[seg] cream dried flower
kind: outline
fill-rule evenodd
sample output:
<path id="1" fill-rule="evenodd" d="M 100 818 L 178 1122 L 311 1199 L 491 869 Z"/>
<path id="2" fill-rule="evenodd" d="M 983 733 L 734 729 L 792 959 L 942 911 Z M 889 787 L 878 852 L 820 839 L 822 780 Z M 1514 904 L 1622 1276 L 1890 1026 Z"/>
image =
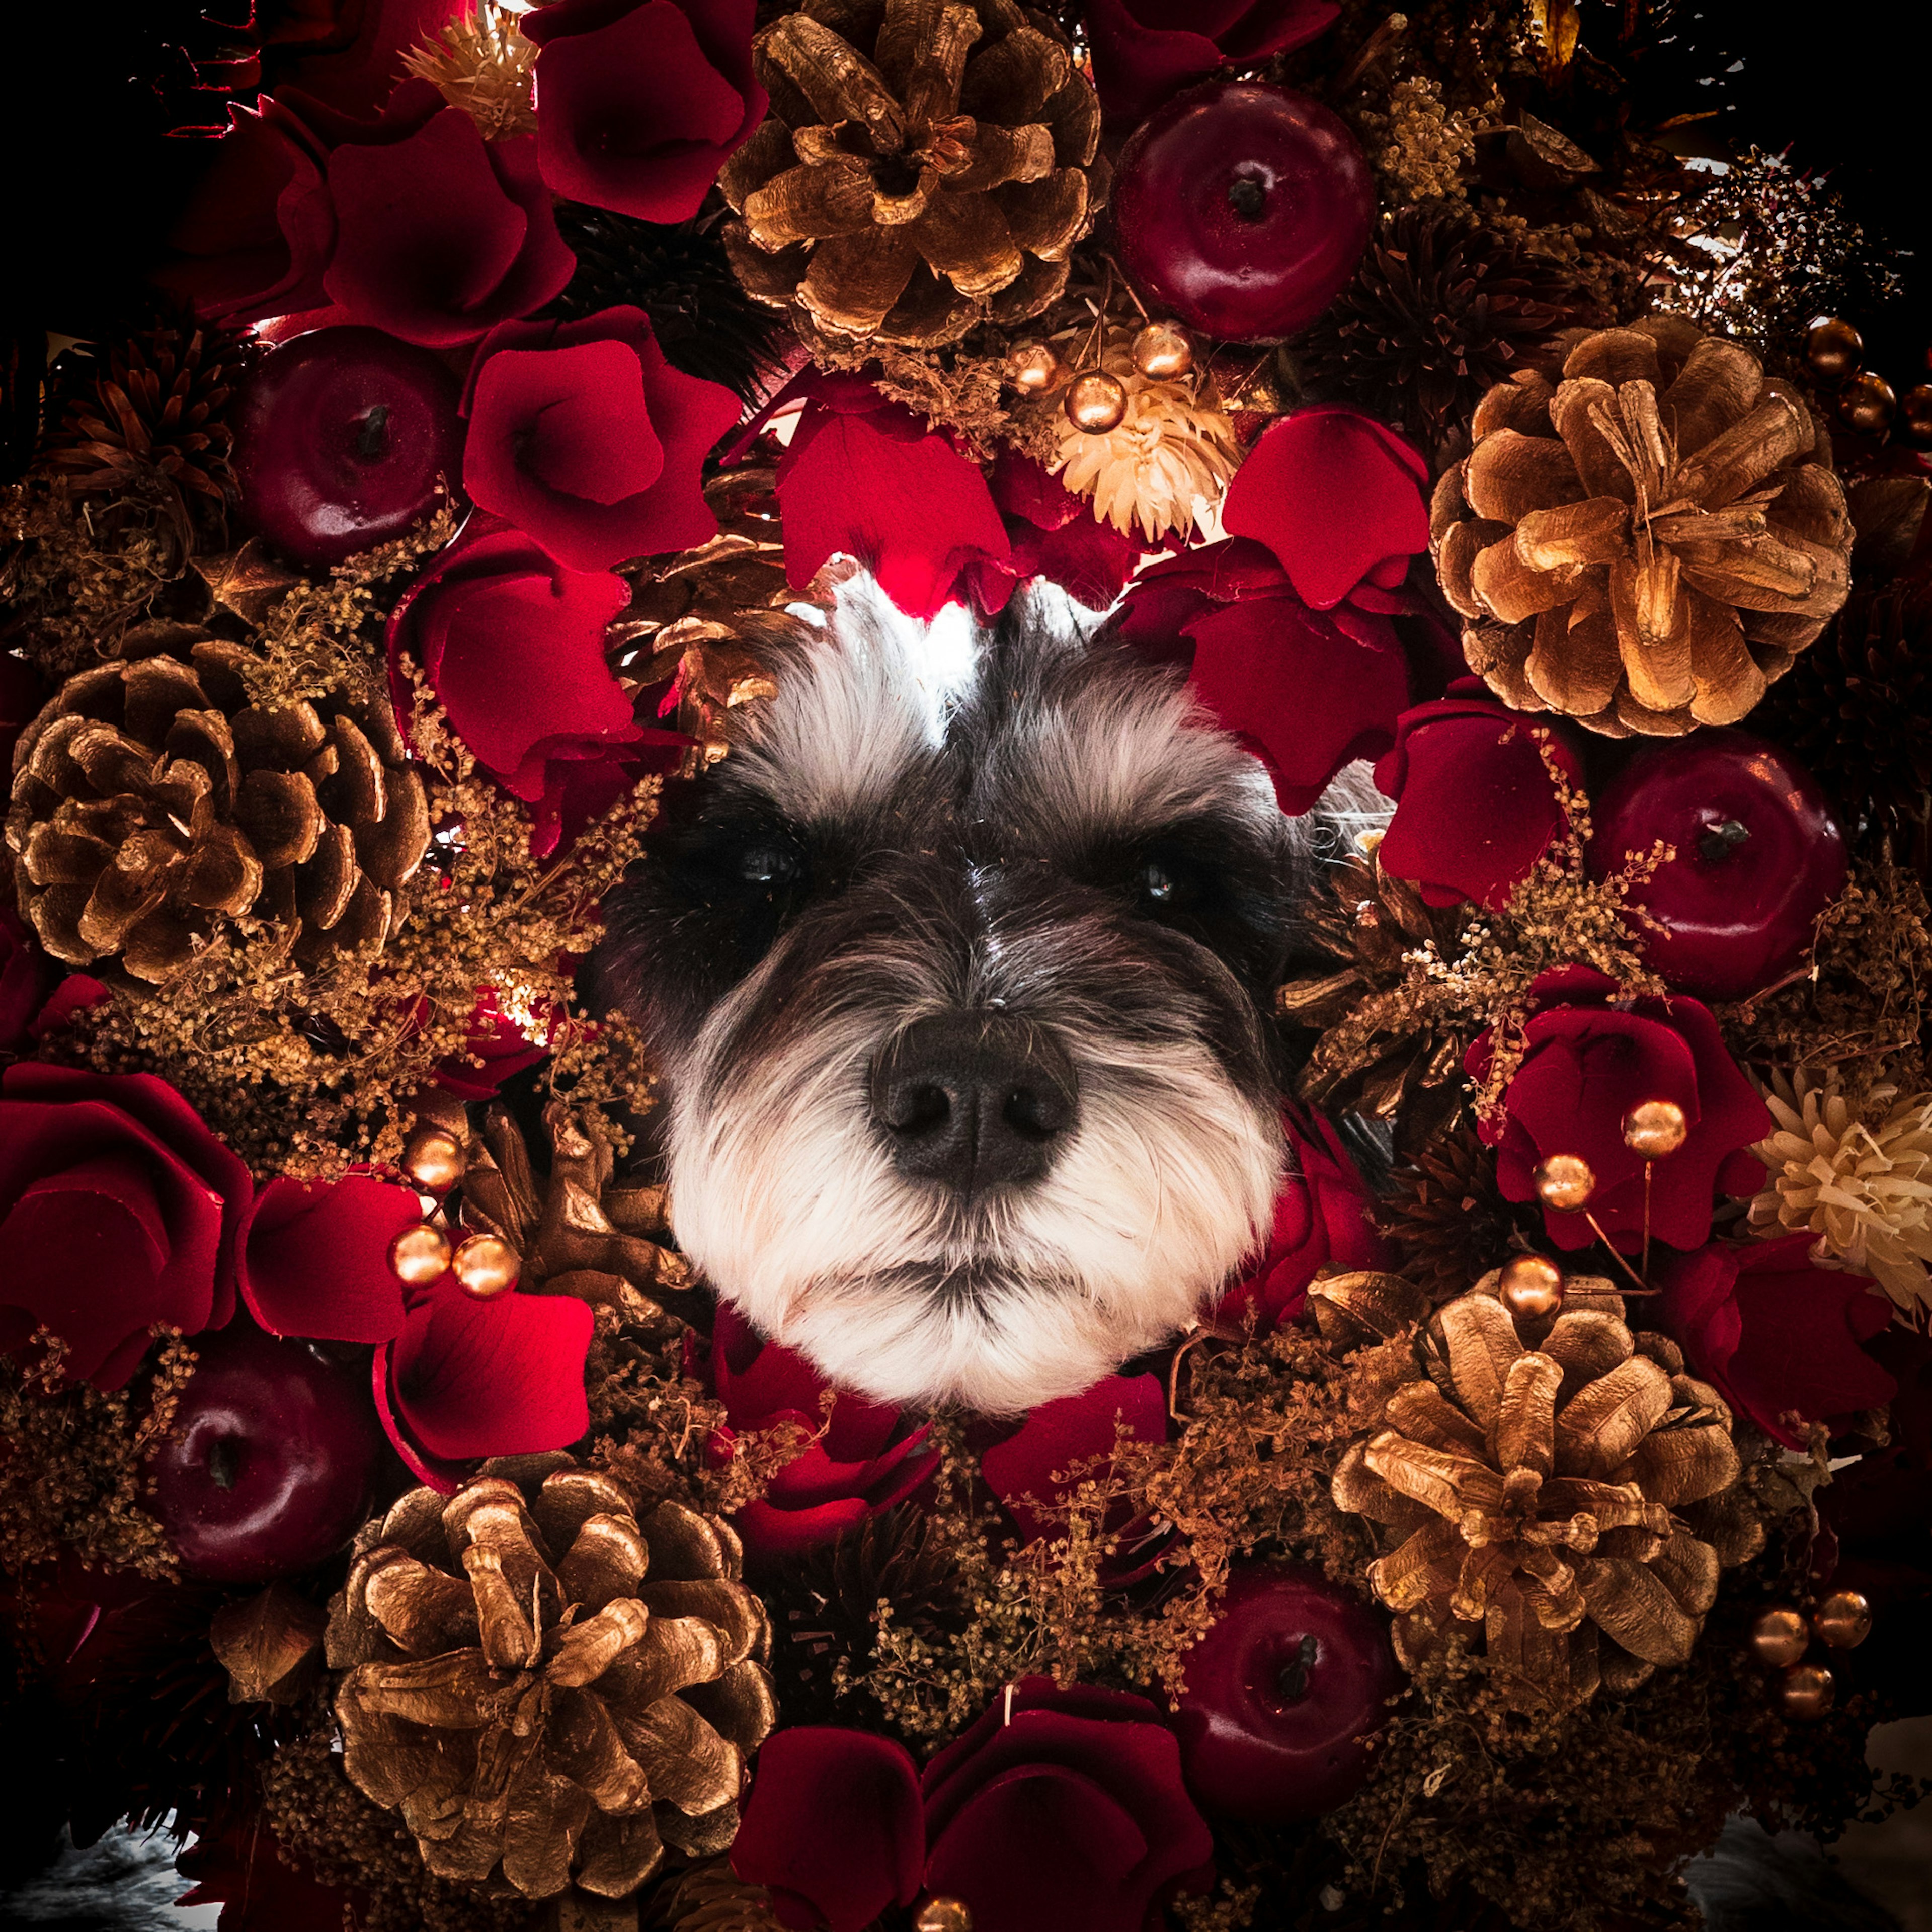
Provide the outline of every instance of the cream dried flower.
<path id="1" fill-rule="evenodd" d="M 1838 1074 L 1798 1068 L 1790 1076 L 1777 1071 L 1764 1095 L 1778 1130 L 1751 1150 L 1770 1172 L 1770 1184 L 1750 1203 L 1748 1222 L 1754 1232 L 1770 1238 L 1803 1229 L 1817 1235 L 1810 1256 L 1820 1265 L 1870 1275 L 1902 1310 L 1932 1308 L 1932 1093 L 1900 1100 L 1895 1084 L 1877 1084 L 1857 1106 L 1844 1094 Z"/>
<path id="2" fill-rule="evenodd" d="M 1062 416 L 1059 454 L 1052 466 L 1070 490 L 1092 497 L 1096 518 L 1127 532 L 1136 524 L 1150 543 L 1171 532 L 1185 538 L 1192 534 L 1201 507 L 1216 503 L 1240 459 L 1232 428 L 1209 379 L 1200 374 L 1172 380 L 1152 380 L 1138 371 L 1130 349 L 1130 334 L 1124 329 L 1111 338 L 1100 358 L 1100 368 L 1120 382 L 1126 393 L 1125 414 L 1111 432 L 1084 431 Z"/>
<path id="3" fill-rule="evenodd" d="M 476 0 L 476 4 L 405 53 L 403 64 L 406 75 L 435 84 L 449 102 L 469 112 L 486 140 L 535 133 L 532 70 L 538 48 L 521 33 L 517 10 L 499 0 Z"/>

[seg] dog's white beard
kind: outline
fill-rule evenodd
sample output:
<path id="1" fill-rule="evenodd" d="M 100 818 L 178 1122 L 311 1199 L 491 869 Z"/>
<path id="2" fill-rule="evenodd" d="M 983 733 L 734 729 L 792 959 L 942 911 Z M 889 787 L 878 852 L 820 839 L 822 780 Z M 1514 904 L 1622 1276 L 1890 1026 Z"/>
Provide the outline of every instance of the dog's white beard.
<path id="1" fill-rule="evenodd" d="M 1285 1156 L 1278 1112 L 1241 1095 L 1206 1048 L 1184 1039 L 1151 1045 L 1057 1028 L 1080 1074 L 1079 1121 L 1042 1180 L 970 1214 L 897 1172 L 868 1114 L 866 1070 L 880 1042 L 877 1013 L 839 1013 L 740 1070 L 722 1095 L 706 1095 L 704 1082 L 677 1083 L 669 1145 L 678 1237 L 688 1256 L 762 1333 L 810 1358 L 836 1384 L 895 1404 L 956 1401 L 987 1413 L 1012 1412 L 1080 1390 L 1183 1326 L 1266 1239 Z M 713 1015 L 690 1058 L 698 1066 L 754 992 L 761 974 Z M 950 1270 L 971 1274 L 972 1287 L 948 1295 L 919 1284 Z"/>

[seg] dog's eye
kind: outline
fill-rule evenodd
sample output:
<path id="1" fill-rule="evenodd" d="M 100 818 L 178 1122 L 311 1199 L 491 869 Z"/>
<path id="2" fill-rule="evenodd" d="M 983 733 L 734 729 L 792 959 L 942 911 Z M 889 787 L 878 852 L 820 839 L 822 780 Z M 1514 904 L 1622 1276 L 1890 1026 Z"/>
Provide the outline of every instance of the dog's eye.
<path id="1" fill-rule="evenodd" d="M 802 856 L 790 847 L 773 843 L 759 843 L 746 848 L 738 858 L 738 872 L 746 883 L 766 888 L 788 887 L 801 883 L 806 874 Z"/>
<path id="2" fill-rule="evenodd" d="M 1200 896 L 1199 881 L 1193 870 L 1180 862 L 1168 858 L 1149 859 L 1142 864 L 1136 877 L 1137 894 L 1144 908 L 1156 916 L 1180 910 L 1193 903 Z"/>

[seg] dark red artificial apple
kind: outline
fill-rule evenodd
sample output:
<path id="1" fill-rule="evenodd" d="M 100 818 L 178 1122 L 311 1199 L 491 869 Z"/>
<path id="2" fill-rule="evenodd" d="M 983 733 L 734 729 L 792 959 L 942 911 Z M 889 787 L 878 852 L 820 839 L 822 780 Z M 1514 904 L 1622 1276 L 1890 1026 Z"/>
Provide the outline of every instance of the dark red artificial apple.
<path id="1" fill-rule="evenodd" d="M 1640 927 L 1637 935 L 1648 963 L 1672 987 L 1708 998 L 1742 998 L 1762 990 L 1801 964 L 1812 940 L 1816 918 L 1842 891 L 1848 869 L 1844 840 L 1821 790 L 1810 774 L 1778 748 L 1738 730 L 1703 730 L 1640 753 L 1601 794 L 1588 864 L 1600 878 L 1662 838 L 1676 854 L 1630 895 L 1661 930 Z"/>
<path id="2" fill-rule="evenodd" d="M 335 1367 L 299 1341 L 277 1340 L 241 1323 L 194 1340 L 199 1363 L 182 1396 L 173 1433 L 153 1459 L 154 1506 L 190 1575 L 220 1582 L 256 1582 L 307 1569 L 340 1548 L 364 1518 L 382 1440 L 365 1378 Z"/>
<path id="3" fill-rule="evenodd" d="M 1173 1717 L 1188 1785 L 1206 1811 L 1268 1824 L 1317 1815 L 1339 1806 L 1366 1779 L 1372 1748 L 1360 1740 L 1380 1727 L 1400 1682 L 1382 1616 L 1364 1601 L 1306 1568 L 1238 1565 L 1232 1572 L 1219 1618 L 1185 1658 L 1186 1687 Z"/>
<path id="4" fill-rule="evenodd" d="M 435 506 L 440 478 L 457 476 L 460 444 L 458 383 L 433 352 L 366 326 L 337 326 L 304 333 L 272 350 L 249 379 L 236 413 L 234 463 L 243 518 L 276 548 L 299 564 L 326 566 L 402 533 Z"/>
<path id="5" fill-rule="evenodd" d="M 1268 84 L 1219 80 L 1182 93 L 1148 117 L 1122 152 L 1112 198 L 1121 260 L 1129 278 L 1146 300 L 1208 335 L 1240 341 L 1278 338 L 1314 320 L 1351 276 L 1364 250 L 1376 218 L 1377 199 L 1370 169 L 1349 130 L 1334 114 L 1310 98 Z"/>

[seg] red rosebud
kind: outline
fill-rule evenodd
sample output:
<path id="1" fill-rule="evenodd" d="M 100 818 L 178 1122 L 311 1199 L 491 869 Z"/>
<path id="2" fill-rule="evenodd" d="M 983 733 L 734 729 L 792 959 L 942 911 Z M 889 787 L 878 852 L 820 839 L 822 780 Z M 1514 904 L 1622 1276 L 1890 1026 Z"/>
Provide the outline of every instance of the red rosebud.
<path id="1" fill-rule="evenodd" d="M 393 688 L 399 710 L 406 708 L 406 690 L 398 662 L 406 652 L 428 680 L 459 736 L 506 790 L 530 802 L 560 801 L 568 767 L 583 761 L 609 761 L 646 737 L 604 656 L 604 631 L 628 601 L 628 586 L 612 573 L 572 572 L 556 563 L 521 531 L 486 527 L 441 554 L 395 608 L 387 633 Z"/>
<path id="2" fill-rule="evenodd" d="M 412 1190 L 353 1174 L 332 1184 L 277 1178 L 257 1194 L 239 1229 L 236 1277 L 242 1300 L 260 1327 L 276 1335 L 364 1344 L 388 1341 L 402 1331 L 405 1316 L 401 1283 L 388 1265 L 388 1248 L 396 1235 L 422 1219 L 420 1204 Z"/>
<path id="3" fill-rule="evenodd" d="M 1534 1167 L 1553 1154 L 1580 1154 L 1596 1178 L 1587 1210 L 1621 1251 L 1641 1248 L 1646 1214 L 1645 1161 L 1622 1140 L 1622 1121 L 1631 1108 L 1650 1100 L 1670 1100 L 1683 1109 L 1689 1133 L 1676 1151 L 1653 1162 L 1649 1222 L 1655 1238 L 1681 1249 L 1698 1248 L 1708 1238 L 1714 1195 L 1756 1192 L 1763 1170 L 1748 1149 L 1773 1130 L 1769 1111 L 1727 1052 L 1709 1010 L 1684 995 L 1611 1006 L 1615 982 L 1587 968 L 1546 973 L 1532 990 L 1541 1006 L 1526 1024 L 1527 1053 L 1504 1094 L 1504 1118 L 1480 1127 L 1483 1140 L 1498 1148 L 1498 1184 L 1509 1200 L 1533 1198 Z M 1558 1247 L 1580 1250 L 1597 1238 L 1585 1213 L 1544 1210 L 1545 1228 Z M 1465 1056 L 1465 1070 L 1480 1078 L 1490 1064 L 1492 1036 L 1486 1031 Z"/>
<path id="4" fill-rule="evenodd" d="M 584 1370 L 595 1319 L 588 1304 L 568 1295 L 512 1292 L 482 1301 L 466 1294 L 453 1276 L 446 1276 L 410 1306 L 400 1335 L 376 1350 L 373 1383 L 377 1409 L 392 1442 L 411 1469 L 430 1485 L 451 1492 L 460 1472 L 453 1465 L 476 1457 L 542 1452 L 568 1447 L 583 1436 L 589 1424 Z"/>
<path id="5" fill-rule="evenodd" d="M 914 1425 L 900 1410 L 840 1390 L 827 1420 L 821 1406 L 827 1383 L 808 1360 L 780 1345 L 764 1342 L 730 1304 L 720 1304 L 714 1328 L 711 1358 L 714 1384 L 732 1431 L 763 1430 L 789 1423 L 818 1438 L 779 1472 L 761 1498 L 746 1506 L 734 1520 L 754 1566 L 820 1545 L 908 1496 L 932 1473 L 936 1456 L 927 1447 L 930 1425 Z"/>
<path id="6" fill-rule="evenodd" d="M 1696 1372 L 1714 1384 L 1732 1408 L 1790 1447 L 1803 1447 L 1801 1422 L 1822 1421 L 1887 1404 L 1898 1389 L 1894 1380 L 1863 1346 L 1890 1325 L 1892 1306 L 1865 1276 L 1816 1268 L 1809 1258 L 1810 1237 L 1803 1234 L 1742 1246 L 1714 1243 L 1693 1253 L 1666 1256 L 1658 1273 L 1663 1292 L 1655 1305 L 1661 1325 L 1680 1342 Z"/>
<path id="7" fill-rule="evenodd" d="M 1398 806 L 1379 848 L 1380 863 L 1390 876 L 1415 882 L 1426 904 L 1447 908 L 1467 901 L 1499 910 L 1564 827 L 1564 818 L 1538 744 L 1544 743 L 1573 784 L 1582 784 L 1581 763 L 1563 736 L 1546 724 L 1532 722 L 1489 696 L 1476 680 L 1460 680 L 1445 698 L 1414 707 L 1397 718 L 1394 746 L 1375 766 L 1374 784 Z"/>
<path id="8" fill-rule="evenodd" d="M 1304 1306 L 1307 1286 L 1324 1267 L 1350 1270 L 1386 1268 L 1390 1264 L 1388 1246 L 1372 1221 L 1370 1193 L 1335 1128 L 1326 1118 L 1291 1108 L 1283 1113 L 1291 1161 L 1277 1198 L 1272 1232 L 1262 1258 L 1219 1304 L 1215 1313 L 1218 1325 L 1239 1328 L 1252 1307 L 1264 1334 L 1295 1318 Z"/>
<path id="9" fill-rule="evenodd" d="M 1254 538 L 1275 554 L 1300 598 L 1317 610 L 1330 610 L 1364 584 L 1392 592 L 1407 574 L 1410 558 L 1428 548 L 1427 465 L 1422 456 L 1396 434 L 1365 413 L 1340 404 L 1307 408 L 1276 421 L 1262 434 L 1228 487 L 1222 508 L 1222 525 L 1230 535 Z"/>
<path id="10" fill-rule="evenodd" d="M 235 1240 L 253 1190 L 249 1172 L 173 1088 L 152 1075 L 110 1076 L 26 1062 L 0 1073 L 0 1251 L 7 1258 L 0 1280 L 0 1349 L 18 1349 L 43 1325 L 70 1346 L 66 1372 L 108 1390 L 123 1385 L 147 1350 L 152 1324 L 165 1322 L 189 1336 L 227 1323 L 235 1311 Z"/>
<path id="11" fill-rule="evenodd" d="M 753 0 L 558 0 L 522 16 L 520 28 L 541 50 L 535 68 L 538 158 L 544 178 L 560 196 L 662 224 L 694 217 L 724 164 L 764 118 L 768 97 L 754 76 L 752 42 L 755 10 Z"/>
<path id="12" fill-rule="evenodd" d="M 886 400 L 860 377 L 820 375 L 794 388 L 808 399 L 791 440 L 778 461 L 776 488 L 783 518 L 786 563 L 790 583 L 802 589 L 833 555 L 848 554 L 872 570 L 886 594 L 909 616 L 928 620 L 959 595 L 958 580 L 967 567 L 1007 572 L 1013 568 L 1012 546 L 981 470 L 909 409 Z"/>
<path id="13" fill-rule="evenodd" d="M 752 1790 L 730 1852 L 733 1869 L 742 1880 L 768 1888 L 775 1913 L 790 1932 L 862 1932 L 889 1905 L 909 1906 L 919 1892 L 925 1846 L 919 1776 L 911 1756 L 900 1744 L 873 1734 L 831 1726 L 802 1726 L 776 1732 L 760 1748 Z"/>
<path id="14" fill-rule="evenodd" d="M 1089 0 L 1083 14 L 1091 45 L 1095 85 L 1109 120 L 1135 122 L 1183 86 L 1227 66 L 1246 66 L 1299 49 L 1324 33 L 1340 13 L 1335 0 L 1209 0 L 1206 5 L 1185 4 L 1185 0 Z"/>

